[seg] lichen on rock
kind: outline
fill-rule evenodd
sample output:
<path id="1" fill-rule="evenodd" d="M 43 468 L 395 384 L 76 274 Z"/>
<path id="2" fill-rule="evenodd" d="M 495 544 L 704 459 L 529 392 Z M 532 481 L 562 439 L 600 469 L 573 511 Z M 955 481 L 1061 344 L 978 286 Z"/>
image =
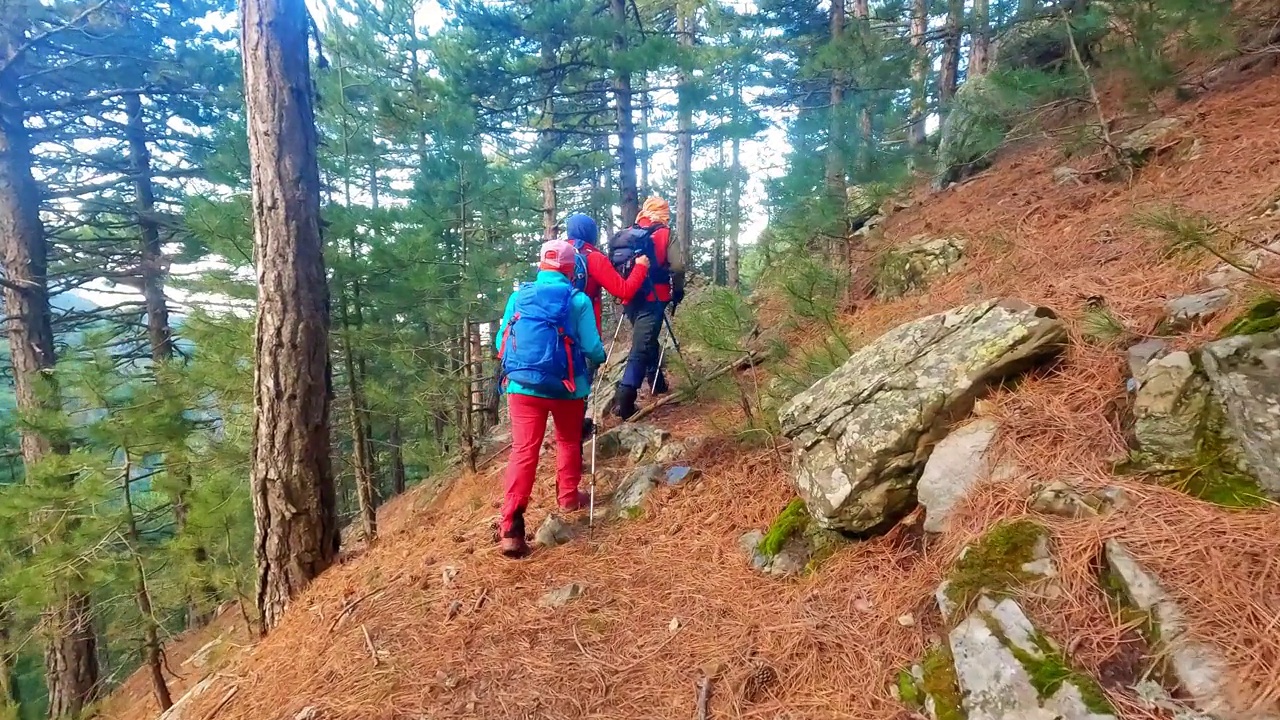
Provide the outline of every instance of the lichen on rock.
<path id="1" fill-rule="evenodd" d="M 963 257 L 966 243 L 963 238 L 952 236 L 933 238 L 918 236 L 904 245 L 886 252 L 880 259 L 875 274 L 876 293 L 881 298 L 892 299 L 923 288 L 930 279 L 949 272 Z"/>
<path id="2" fill-rule="evenodd" d="M 905 323 L 855 353 L 839 368 L 796 396 L 778 411 L 783 433 L 793 440 L 793 482 L 817 526 L 852 533 L 872 532 L 901 517 L 914 505 L 917 480 L 933 448 L 954 420 L 970 412 L 974 402 L 990 385 L 1020 373 L 1060 353 L 1066 342 L 1066 329 L 1051 311 L 1014 300 L 989 300 Z"/>

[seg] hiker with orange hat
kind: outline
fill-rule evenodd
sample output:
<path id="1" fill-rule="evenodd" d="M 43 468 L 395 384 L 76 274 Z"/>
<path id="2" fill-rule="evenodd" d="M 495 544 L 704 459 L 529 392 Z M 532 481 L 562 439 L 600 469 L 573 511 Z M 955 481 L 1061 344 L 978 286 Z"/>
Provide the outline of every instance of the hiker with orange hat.
<path id="1" fill-rule="evenodd" d="M 632 344 L 627 364 L 615 396 L 614 413 L 625 420 L 635 414 L 638 392 L 647 379 L 654 394 L 661 394 L 667 391 L 667 383 L 660 367 L 659 337 L 668 303 L 673 310 L 683 300 L 684 286 L 683 264 L 678 252 L 672 252 L 669 226 L 670 208 L 666 201 L 658 197 L 649 197 L 644 203 L 634 225 L 619 232 L 609 241 L 610 260 L 620 272 L 627 270 L 642 257 L 647 258 L 650 264 L 646 286 L 624 305 L 624 313 L 632 325 Z"/>
<path id="2" fill-rule="evenodd" d="M 504 480 L 504 497 L 499 532 L 500 552 L 511 558 L 527 554 L 524 515 L 530 500 L 548 415 L 552 417 L 557 448 L 557 492 L 559 508 L 571 512 L 586 508 L 590 500 L 579 490 L 582 474 L 582 445 L 583 419 L 595 369 L 607 358 L 590 299 L 572 285 L 577 253 L 568 241 L 552 240 L 542 244 L 536 280 L 521 285 L 509 298 L 496 339 L 510 414 L 513 440 Z"/>

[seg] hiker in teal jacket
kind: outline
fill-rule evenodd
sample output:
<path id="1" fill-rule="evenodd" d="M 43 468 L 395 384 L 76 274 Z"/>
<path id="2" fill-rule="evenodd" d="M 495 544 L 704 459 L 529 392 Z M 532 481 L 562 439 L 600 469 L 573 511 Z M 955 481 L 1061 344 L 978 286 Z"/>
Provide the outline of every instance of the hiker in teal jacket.
<path id="1" fill-rule="evenodd" d="M 500 356 L 510 352 L 526 364 L 534 365 L 547 356 L 556 358 L 546 368 L 549 373 L 567 354 L 573 378 L 555 378 L 564 386 L 553 388 L 559 392 L 531 388 L 514 377 L 505 379 L 513 436 L 512 447 L 504 482 L 504 501 L 499 536 L 501 553 L 514 558 L 527 554 L 524 516 L 532 491 L 548 414 L 552 416 L 557 447 L 557 472 L 558 504 L 562 510 L 573 512 L 586 507 L 588 499 L 578 488 L 582 477 L 582 445 L 583 419 L 595 369 L 606 361 L 606 352 L 596 324 L 593 305 L 589 297 L 571 286 L 577 252 L 569 242 L 553 239 L 542 246 L 538 275 L 526 293 L 518 289 L 508 301 L 495 341 Z M 562 348 L 554 334 L 530 332 L 515 349 L 510 328 L 522 297 L 527 304 L 526 312 L 564 307 L 564 293 L 569 293 L 566 316 L 558 320 L 569 340 L 569 347 Z M 528 347 L 537 338 L 542 347 Z M 528 319 L 515 320 L 517 329 Z"/>

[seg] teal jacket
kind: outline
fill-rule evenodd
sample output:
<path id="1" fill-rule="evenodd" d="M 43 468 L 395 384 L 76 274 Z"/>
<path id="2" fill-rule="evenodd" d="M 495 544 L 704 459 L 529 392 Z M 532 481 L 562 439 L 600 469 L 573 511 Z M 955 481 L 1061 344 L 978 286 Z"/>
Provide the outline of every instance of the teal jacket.
<path id="1" fill-rule="evenodd" d="M 590 297 L 581 292 L 575 292 L 572 297 L 571 318 L 571 329 L 585 358 L 591 367 L 602 365 L 606 359 L 606 352 L 595 321 L 594 310 Z M 575 378 L 576 390 L 572 397 L 577 400 L 590 395 L 593 373 L 590 368 L 584 368 Z M 518 292 L 509 297 L 495 340 L 495 348 L 501 350 L 505 330 L 513 315 Z M 540 270 L 534 282 L 538 284 L 570 283 L 569 279 L 560 272 Z M 508 380 L 506 389 L 507 393 L 539 397 L 549 396 L 526 388 L 513 380 Z"/>

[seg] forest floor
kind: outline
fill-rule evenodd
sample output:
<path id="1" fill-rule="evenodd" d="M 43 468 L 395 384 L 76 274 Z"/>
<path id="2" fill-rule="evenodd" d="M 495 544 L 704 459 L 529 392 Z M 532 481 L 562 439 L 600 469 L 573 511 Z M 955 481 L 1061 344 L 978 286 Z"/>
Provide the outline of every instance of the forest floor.
<path id="1" fill-rule="evenodd" d="M 498 556 L 489 528 L 500 496 L 501 457 L 477 475 L 458 478 L 433 499 L 413 491 L 382 508 L 380 541 L 329 570 L 294 603 L 284 622 L 265 640 L 213 664 L 219 677 L 184 717 L 205 720 L 488 718 L 676 718 L 693 716 L 698 682 L 708 670 L 717 676 L 709 709 L 714 718 L 901 718 L 910 714 L 890 693 L 896 671 L 917 661 L 943 629 L 933 593 L 961 548 L 998 520 L 1025 515 L 1030 484 L 1067 478 L 1084 486 L 1121 485 L 1131 493 L 1134 505 L 1122 513 L 1080 520 L 1041 518 L 1053 537 L 1064 594 L 1026 599 L 1028 615 L 1093 674 L 1125 717 L 1149 716 L 1130 690 L 1145 651 L 1134 631 L 1109 612 L 1096 578 L 1101 541 L 1118 537 L 1164 581 L 1189 615 L 1191 633 L 1221 650 L 1248 696 L 1264 705 L 1280 701 L 1280 509 L 1226 510 L 1163 487 L 1109 474 L 1110 461 L 1124 453 L 1125 355 L 1120 347 L 1085 343 L 1079 331 L 1083 311 L 1100 299 L 1131 331 L 1150 332 L 1168 299 L 1201 289 L 1203 274 L 1217 263 L 1207 255 L 1169 255 L 1163 240 L 1134 223 L 1135 212 L 1174 205 L 1206 216 L 1246 237 L 1268 240 L 1280 234 L 1280 215 L 1260 212 L 1280 196 L 1280 76 L 1270 74 L 1162 110 L 1186 120 L 1196 151 L 1159 154 L 1127 181 L 1055 184 L 1052 169 L 1068 163 L 1085 170 L 1095 158 L 1065 159 L 1060 144 L 1044 139 L 1004 151 L 993 168 L 939 195 L 920 192 L 913 206 L 891 216 L 884 229 L 886 245 L 921 235 L 961 234 L 969 239 L 964 266 L 916 296 L 863 304 L 842 320 L 853 338 L 866 342 L 904 321 L 988 297 L 1015 297 L 1055 309 L 1072 327 L 1073 341 L 1062 365 L 993 395 L 981 410 L 1001 422 L 1000 451 L 1025 470 L 1015 482 L 986 486 L 967 500 L 944 535 L 928 542 L 906 528 L 844 548 L 807 578 L 781 582 L 752 571 L 737 544 L 743 531 L 765 528 L 791 498 L 788 451 L 734 440 L 745 419 L 733 403 L 666 407 L 648 420 L 680 438 L 711 437 L 691 463 L 704 472 L 698 482 L 654 492 L 641 518 L 599 525 L 591 535 L 516 563 Z M 150 720 L 158 714 L 140 673 L 106 704 L 103 718 Z M 528 522 L 535 528 L 554 501 L 550 466 L 544 463 Z M 539 607 L 539 596 L 572 581 L 586 588 L 583 597 L 561 608 Z M 1189 348 L 1213 336 L 1230 313 L 1174 343 Z M 204 643 L 193 639 L 169 647 L 171 664 Z M 1243 306 L 1252 292 L 1242 285 L 1235 298 Z M 1134 127 L 1154 114 L 1124 121 Z M 234 610 L 219 622 L 234 626 Z"/>

